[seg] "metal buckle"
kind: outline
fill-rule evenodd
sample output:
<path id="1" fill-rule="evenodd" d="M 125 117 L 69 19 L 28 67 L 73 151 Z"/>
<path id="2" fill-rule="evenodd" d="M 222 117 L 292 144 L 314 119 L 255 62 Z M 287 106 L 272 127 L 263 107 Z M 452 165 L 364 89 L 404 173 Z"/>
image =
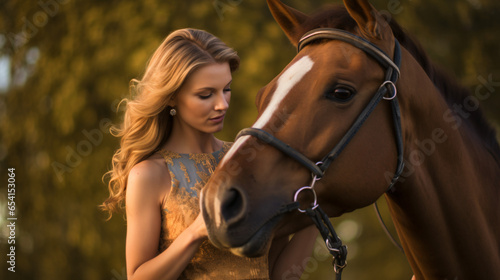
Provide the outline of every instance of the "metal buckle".
<path id="1" fill-rule="evenodd" d="M 337 265 L 339 264 L 335 263 L 335 259 L 334 258 L 333 268 L 334 266 L 334 271 L 337 275 L 338 274 L 347 266 L 347 261 L 345 261 L 344 265 Z"/>
<path id="2" fill-rule="evenodd" d="M 382 84 L 379 88 L 379 90 L 383 87 L 389 84 L 390 85 L 392 85 L 393 91 L 393 96 L 389 97 L 385 97 L 384 95 L 383 99 L 386 100 L 392 100 L 396 97 L 397 93 L 397 89 L 395 84 L 394 83 L 394 82 L 388 80 L 383 83 Z"/>
<path id="3" fill-rule="evenodd" d="M 319 177 L 313 173 L 311 173 L 311 177 L 314 178 L 312 179 L 317 181 L 323 178 L 321 177 L 323 176 Z M 315 165 L 319 167 L 322 167 L 320 166 L 324 163 L 321 161 L 318 162 L 317 161 Z"/>
<path id="4" fill-rule="evenodd" d="M 331 251 L 340 252 L 340 250 L 335 248 L 330 245 L 330 241 L 329 240 L 331 239 L 327 238 L 325 241 L 326 246 L 330 252 Z"/>

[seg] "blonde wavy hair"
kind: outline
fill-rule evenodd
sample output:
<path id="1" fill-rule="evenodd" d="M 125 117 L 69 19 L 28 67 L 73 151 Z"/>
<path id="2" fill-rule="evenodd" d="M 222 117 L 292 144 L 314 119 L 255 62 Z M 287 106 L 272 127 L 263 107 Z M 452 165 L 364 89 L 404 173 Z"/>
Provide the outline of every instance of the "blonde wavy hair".
<path id="1" fill-rule="evenodd" d="M 232 72 L 238 68 L 240 60 L 236 52 L 215 36 L 203 30 L 191 29 L 182 29 L 172 32 L 160 45 L 148 62 L 145 72 L 141 80 L 133 79 L 130 86 L 131 99 L 126 98 L 120 102 L 126 104 L 123 124 L 111 128 L 112 135 L 121 138 L 120 147 L 112 157 L 112 169 L 103 176 L 109 177 L 108 185 L 110 196 L 99 206 L 103 211 L 107 211 L 111 219 L 113 212 L 118 212 L 123 209 L 127 186 L 127 180 L 130 170 L 138 163 L 153 155 L 166 141 L 171 130 L 172 118 L 169 113 L 171 109 L 168 105 L 189 75 L 202 66 L 214 63 L 228 63 Z"/>

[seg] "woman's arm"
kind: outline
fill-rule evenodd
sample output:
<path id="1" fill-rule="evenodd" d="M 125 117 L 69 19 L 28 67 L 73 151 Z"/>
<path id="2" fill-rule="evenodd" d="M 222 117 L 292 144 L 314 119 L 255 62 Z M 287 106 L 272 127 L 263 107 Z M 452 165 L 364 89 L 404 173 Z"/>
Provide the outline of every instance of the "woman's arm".
<path id="1" fill-rule="evenodd" d="M 133 167 L 128 178 L 126 201 L 127 227 L 126 252 L 127 272 L 128 279 L 177 279 L 190 261 L 207 235 L 206 229 L 201 214 L 186 230 L 182 232 L 164 252 L 157 254 L 158 250 L 161 227 L 161 202 L 163 198 L 170 191 L 170 177 L 165 165 L 146 160 Z"/>
<path id="2" fill-rule="evenodd" d="M 274 240 L 270 250 L 269 257 L 270 278 L 273 280 L 276 279 L 294 279 L 301 276 L 307 263 L 308 259 L 312 254 L 315 242 L 319 231 L 314 225 L 312 225 L 301 230 L 295 233 L 290 241 L 288 241 L 288 236 L 282 237 Z"/>

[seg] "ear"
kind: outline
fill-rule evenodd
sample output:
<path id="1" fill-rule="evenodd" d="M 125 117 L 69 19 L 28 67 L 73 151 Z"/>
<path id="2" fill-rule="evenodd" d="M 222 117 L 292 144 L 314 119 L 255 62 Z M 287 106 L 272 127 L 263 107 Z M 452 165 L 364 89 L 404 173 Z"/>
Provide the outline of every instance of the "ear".
<path id="1" fill-rule="evenodd" d="M 344 0 L 344 4 L 352 18 L 357 22 L 360 31 L 364 35 L 370 38 L 381 39 L 383 30 L 382 29 L 383 23 L 386 23 L 378 11 L 366 0 Z"/>
<path id="2" fill-rule="evenodd" d="M 297 46 L 301 36 L 303 35 L 301 31 L 301 26 L 309 17 L 305 14 L 284 4 L 279 0 L 267 0 L 268 5 L 271 12 L 273 16 L 294 46 Z"/>

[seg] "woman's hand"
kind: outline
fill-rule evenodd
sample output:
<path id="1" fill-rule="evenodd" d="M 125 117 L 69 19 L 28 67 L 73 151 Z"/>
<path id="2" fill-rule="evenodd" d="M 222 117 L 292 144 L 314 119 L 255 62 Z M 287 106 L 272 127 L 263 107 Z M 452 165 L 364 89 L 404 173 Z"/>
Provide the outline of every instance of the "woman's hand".
<path id="1" fill-rule="evenodd" d="M 207 238 L 208 236 L 207 228 L 203 219 L 202 213 L 200 213 L 195 220 L 188 228 L 192 233 L 195 240 L 199 240 Z"/>

